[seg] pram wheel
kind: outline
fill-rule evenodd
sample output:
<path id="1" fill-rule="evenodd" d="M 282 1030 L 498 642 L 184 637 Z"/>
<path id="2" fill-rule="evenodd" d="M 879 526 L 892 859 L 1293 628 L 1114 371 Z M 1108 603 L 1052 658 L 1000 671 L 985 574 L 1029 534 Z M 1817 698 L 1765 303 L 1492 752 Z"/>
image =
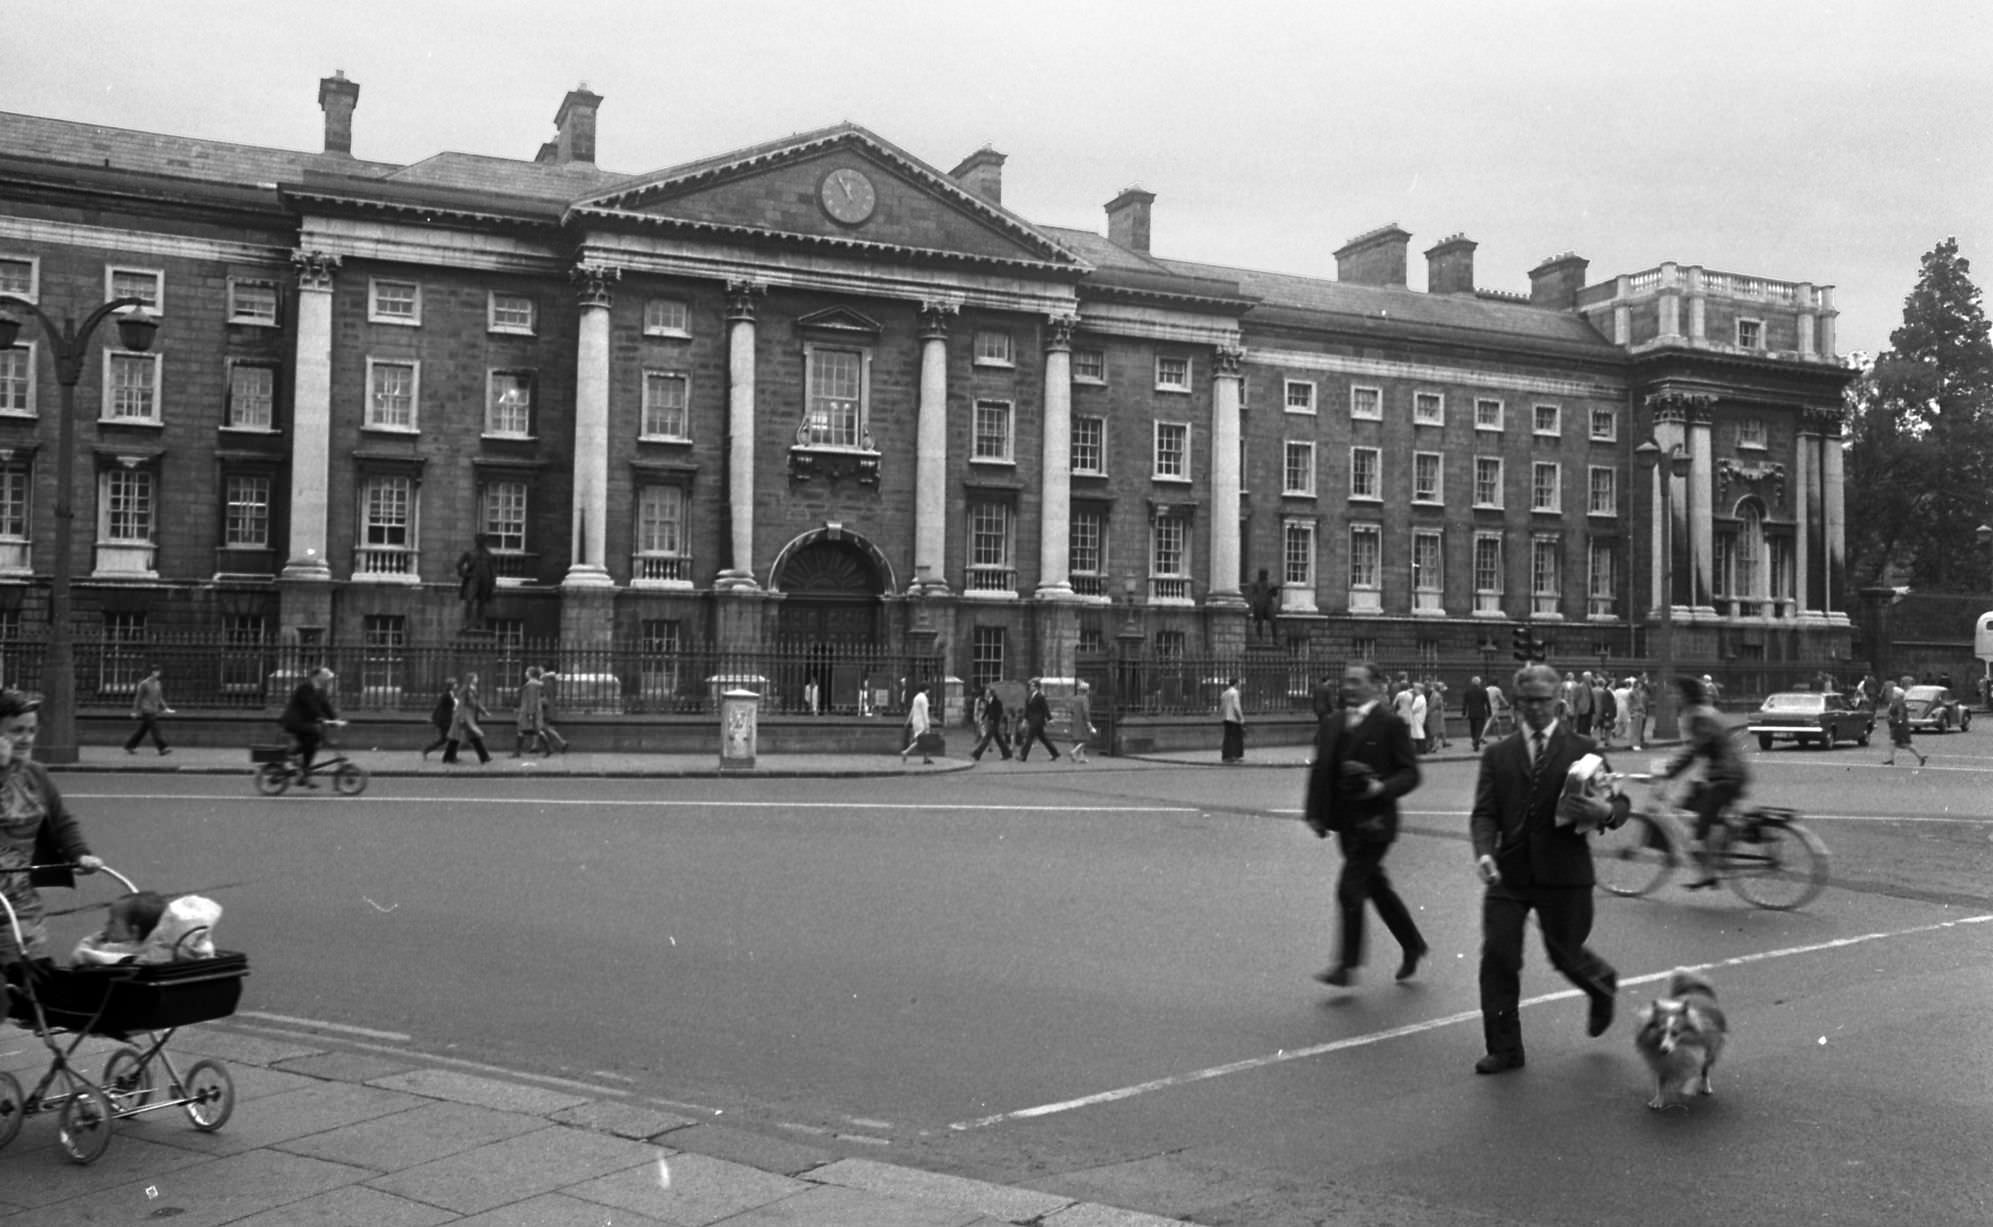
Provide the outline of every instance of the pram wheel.
<path id="1" fill-rule="evenodd" d="M 4 1148 L 19 1132 L 26 1112 L 20 1083 L 9 1073 L 0 1070 L 0 1148 Z"/>
<path id="2" fill-rule="evenodd" d="M 59 1117 L 58 1141 L 62 1149 L 72 1161 L 78 1164 L 88 1164 L 101 1157 L 110 1144 L 115 1113 L 109 1099 L 102 1091 L 79 1080 L 65 1099 Z"/>
<path id="3" fill-rule="evenodd" d="M 235 1095 L 232 1079 L 220 1062 L 204 1059 L 189 1066 L 182 1094 L 187 1100 L 183 1107 L 193 1125 L 201 1131 L 211 1132 L 220 1128 L 232 1113 Z"/>
<path id="4" fill-rule="evenodd" d="M 282 795 L 289 787 L 293 778 L 288 764 L 278 763 L 265 763 L 260 766 L 255 774 L 255 781 L 258 791 L 264 795 L 271 796 Z"/>
<path id="5" fill-rule="evenodd" d="M 115 1109 L 123 1116 L 150 1103 L 156 1092 L 155 1081 L 150 1066 L 145 1063 L 136 1049 L 124 1046 L 113 1053 L 103 1067 L 101 1082 Z"/>

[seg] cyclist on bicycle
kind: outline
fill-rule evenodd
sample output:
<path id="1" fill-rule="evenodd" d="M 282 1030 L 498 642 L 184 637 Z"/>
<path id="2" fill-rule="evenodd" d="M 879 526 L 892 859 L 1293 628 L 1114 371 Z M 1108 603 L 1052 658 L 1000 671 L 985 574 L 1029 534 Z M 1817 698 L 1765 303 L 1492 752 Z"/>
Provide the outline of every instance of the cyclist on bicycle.
<path id="1" fill-rule="evenodd" d="M 1704 683 L 1691 675 L 1675 677 L 1681 708 L 1678 719 L 1685 745 L 1663 774 L 1670 779 L 1699 766 L 1699 774 L 1686 803 L 1695 816 L 1691 853 L 1701 871 L 1701 878 L 1686 884 L 1689 889 L 1710 888 L 1717 883 L 1709 842 L 1711 834 L 1723 820 L 1724 810 L 1742 797 L 1749 779 L 1747 768 L 1728 727 L 1714 707 Z"/>
<path id="2" fill-rule="evenodd" d="M 307 679 L 294 690 L 279 722 L 281 727 L 292 736 L 300 764 L 300 782 L 304 788 L 317 788 L 317 784 L 309 778 L 316 752 L 323 740 L 325 725 L 341 723 L 329 697 L 328 690 L 334 676 L 333 671 L 322 665 L 315 668 Z"/>

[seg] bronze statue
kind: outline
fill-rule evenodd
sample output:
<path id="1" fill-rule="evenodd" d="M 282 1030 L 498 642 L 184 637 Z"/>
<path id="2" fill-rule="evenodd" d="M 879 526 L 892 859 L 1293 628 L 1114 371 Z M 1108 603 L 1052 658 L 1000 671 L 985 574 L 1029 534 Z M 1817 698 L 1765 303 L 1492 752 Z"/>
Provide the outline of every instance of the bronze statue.
<path id="1" fill-rule="evenodd" d="M 496 566 L 494 558 L 489 549 L 486 535 L 481 532 L 475 535 L 473 548 L 460 555 L 456 567 L 460 580 L 459 595 L 464 607 L 463 625 L 467 630 L 483 625 L 486 609 L 495 595 L 496 581 Z"/>
<path id="2" fill-rule="evenodd" d="M 1254 638 L 1258 638 L 1263 634 L 1270 635 L 1274 629 L 1274 617 L 1278 606 L 1279 586 L 1271 582 L 1268 571 L 1261 569 L 1256 580 L 1247 586 L 1247 599 L 1253 619 Z"/>

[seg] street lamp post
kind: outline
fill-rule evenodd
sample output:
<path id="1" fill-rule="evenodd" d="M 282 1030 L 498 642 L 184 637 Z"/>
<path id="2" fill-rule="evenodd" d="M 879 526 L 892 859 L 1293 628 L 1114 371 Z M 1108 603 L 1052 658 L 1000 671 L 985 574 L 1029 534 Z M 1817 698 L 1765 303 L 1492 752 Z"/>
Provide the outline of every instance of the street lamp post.
<path id="1" fill-rule="evenodd" d="M 23 324 L 5 309 L 22 307 L 39 321 L 51 344 L 60 392 L 60 408 L 56 487 L 54 556 L 50 568 L 50 624 L 42 674 L 43 704 L 37 758 L 52 764 L 73 764 L 78 756 L 74 656 L 71 619 L 71 558 L 74 514 L 73 475 L 75 451 L 75 398 L 91 336 L 105 318 L 131 307 L 116 319 L 122 345 L 127 351 L 148 352 L 158 328 L 158 321 L 145 312 L 142 298 L 117 297 L 97 307 L 79 325 L 69 316 L 59 325 L 34 303 L 16 296 L 0 294 L 0 350 L 13 348 Z"/>
<path id="2" fill-rule="evenodd" d="M 1982 547 L 1986 547 L 1989 552 L 1989 588 L 1993 588 L 1993 525 L 1982 523 L 1975 529 L 1975 534 Z"/>
<path id="3" fill-rule="evenodd" d="M 1672 478 L 1687 476 L 1693 459 L 1678 443 L 1666 454 L 1668 462 L 1664 469 L 1659 463 L 1664 454 L 1658 443 L 1651 438 L 1635 448 L 1635 454 L 1643 466 L 1655 473 L 1661 495 L 1661 533 L 1660 650 L 1656 692 L 1653 697 L 1657 738 L 1672 739 L 1678 735 L 1677 721 L 1678 707 L 1673 697 L 1674 651 L 1673 618 Z"/>

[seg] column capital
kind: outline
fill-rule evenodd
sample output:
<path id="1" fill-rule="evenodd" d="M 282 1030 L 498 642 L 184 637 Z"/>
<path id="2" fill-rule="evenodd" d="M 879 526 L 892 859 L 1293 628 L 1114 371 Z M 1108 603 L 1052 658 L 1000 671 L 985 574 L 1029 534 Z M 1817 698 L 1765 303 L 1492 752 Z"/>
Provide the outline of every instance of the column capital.
<path id="1" fill-rule="evenodd" d="M 1800 410 L 1800 429 L 1802 433 L 1818 434 L 1826 438 L 1838 440 L 1842 435 L 1845 421 L 1843 410 L 1837 407 L 1811 407 Z"/>
<path id="2" fill-rule="evenodd" d="M 1045 347 L 1047 351 L 1070 351 L 1072 346 L 1072 336 L 1080 324 L 1077 315 L 1063 314 L 1054 314 L 1047 317 L 1047 333 Z"/>
<path id="3" fill-rule="evenodd" d="M 340 256 L 316 250 L 304 251 L 300 250 L 291 252 L 291 263 L 296 273 L 300 290 L 328 293 L 332 291 L 334 274 L 341 264 Z"/>
<path id="4" fill-rule="evenodd" d="M 1679 392 L 1671 390 L 1647 395 L 1643 403 L 1653 414 L 1657 422 L 1682 423 L 1694 419 L 1698 424 L 1707 425 L 1711 418 L 1715 397 L 1711 395 Z"/>
<path id="5" fill-rule="evenodd" d="M 1222 344 L 1214 348 L 1213 369 L 1213 378 L 1242 378 L 1245 351 L 1242 346 L 1234 344 Z"/>
<path id="6" fill-rule="evenodd" d="M 941 300 L 921 300 L 918 310 L 920 319 L 919 337 L 924 341 L 945 340 L 949 334 L 950 318 L 959 315 L 959 304 L 953 301 Z"/>
<path id="7" fill-rule="evenodd" d="M 768 288 L 765 282 L 742 279 L 728 281 L 725 286 L 726 300 L 725 318 L 727 322 L 753 323 L 756 318 L 755 298 L 766 297 Z"/>
<path id="8" fill-rule="evenodd" d="M 620 279 L 621 269 L 612 266 L 582 262 L 569 270 L 570 281 L 575 288 L 579 305 L 585 308 L 609 309 L 613 304 L 612 285 Z"/>

